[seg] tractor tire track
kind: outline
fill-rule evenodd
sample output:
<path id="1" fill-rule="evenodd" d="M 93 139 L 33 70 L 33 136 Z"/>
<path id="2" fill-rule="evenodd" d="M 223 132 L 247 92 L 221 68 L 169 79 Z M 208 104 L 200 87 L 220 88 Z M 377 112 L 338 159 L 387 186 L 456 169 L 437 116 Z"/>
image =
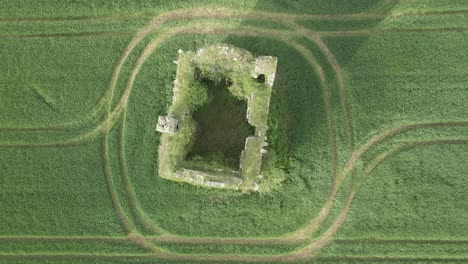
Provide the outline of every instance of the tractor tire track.
<path id="1" fill-rule="evenodd" d="M 331 14 L 297 14 L 283 13 L 294 19 L 308 19 L 341 20 L 354 19 L 385 18 L 389 17 L 394 18 L 418 16 L 459 15 L 468 14 L 468 10 L 431 10 L 433 11 L 413 12 L 402 12 L 386 14 L 380 13 L 353 13 Z M 105 21 L 109 20 L 122 21 L 145 18 L 150 18 L 161 14 L 155 12 L 153 13 L 127 14 L 119 15 L 95 16 L 58 17 L 32 17 L 28 18 L 12 17 L 0 17 L 0 23 L 22 23 L 27 22 L 42 23 L 76 21 Z M 258 12 L 256 13 L 268 15 L 279 14 L 274 12 Z M 214 7 L 211 5 L 201 7 L 201 9 L 209 9 Z M 181 10 L 189 10 L 196 9 L 198 8 L 190 8 L 180 9 Z M 241 12 L 249 12 L 249 10 L 241 10 Z M 219 9 L 229 10 L 229 9 L 218 7 Z M 174 11 L 166 11 L 167 14 Z"/>
<path id="2" fill-rule="evenodd" d="M 342 243 L 346 244 L 351 243 L 377 244 L 446 244 L 461 245 L 468 244 L 468 240 L 464 239 L 377 239 L 371 238 L 367 239 L 363 238 L 358 238 L 356 239 L 332 239 L 331 242 L 336 243 Z"/>
<path id="3" fill-rule="evenodd" d="M 73 137 L 68 140 L 63 140 L 55 141 L 44 143 L 20 143 L 20 144 L 2 143 L 0 145 L 0 149 L 23 148 L 57 148 L 66 147 L 77 146 L 90 141 L 94 140 L 100 136 L 106 133 L 115 125 L 122 112 L 122 109 L 117 109 L 105 120 L 92 130 L 80 135 Z"/>
<path id="4" fill-rule="evenodd" d="M 323 36 L 366 36 L 381 35 L 395 33 L 435 33 L 458 32 L 468 32 L 468 27 L 453 27 L 451 28 L 430 28 L 400 29 L 396 28 L 392 29 L 373 29 L 365 30 L 343 31 L 316 31 L 316 34 Z"/>
<path id="5" fill-rule="evenodd" d="M 96 106 L 89 115 L 85 116 L 82 120 L 73 122 L 65 123 L 61 125 L 49 127 L 29 128 L 0 128 L 0 132 L 4 131 L 25 132 L 39 132 L 59 130 L 68 130 L 75 129 L 79 127 L 85 126 L 87 122 L 92 121 L 102 111 L 104 111 L 104 106 L 107 105 L 110 107 L 110 100 L 113 96 L 117 81 L 123 66 L 130 54 L 138 44 L 142 40 L 156 29 L 163 23 L 179 19 L 190 18 L 241 18 L 245 17 L 242 12 L 237 13 L 221 8 L 216 9 L 210 9 L 206 10 L 202 9 L 187 9 L 177 10 L 167 13 L 165 13 L 151 20 L 149 24 L 145 26 L 142 30 L 138 31 L 124 50 L 113 73 L 107 89 Z M 101 122 L 106 122 L 105 120 Z"/>
<path id="6" fill-rule="evenodd" d="M 303 243 L 312 240 L 311 238 L 300 238 L 288 240 L 285 240 L 284 237 L 259 238 L 255 239 L 251 238 L 242 238 L 202 237 L 197 237 L 181 236 L 169 234 L 168 235 L 154 236 L 146 237 L 147 240 L 158 244 L 190 244 L 194 245 L 205 244 L 223 244 L 246 245 L 281 245 L 286 244 L 291 245 Z"/>
<path id="7" fill-rule="evenodd" d="M 107 187 L 112 201 L 115 213 L 120 222 L 123 229 L 125 233 L 129 234 L 133 233 L 135 229 L 131 225 L 123 211 L 123 209 L 120 202 L 116 190 L 115 192 L 115 187 L 110 167 L 110 163 L 108 151 L 108 135 L 106 134 L 102 142 L 101 148 L 101 152 L 103 163 L 103 169 L 106 180 Z"/>
<path id="8" fill-rule="evenodd" d="M 166 40 L 176 35 L 185 34 L 223 34 L 249 36 L 260 36 L 258 35 L 270 36 L 273 31 L 277 35 L 284 32 L 276 32 L 271 30 L 265 31 L 253 31 L 250 29 L 245 31 L 237 30 L 228 31 L 226 28 L 215 25 L 210 26 L 206 25 L 198 26 L 188 26 L 180 28 L 174 31 L 169 32 L 160 36 L 148 44 L 138 59 L 136 64 L 130 75 L 124 94 L 118 107 L 126 108 L 127 102 L 133 86 L 133 84 L 139 71 L 146 60 L 157 47 Z M 320 80 L 324 97 L 326 108 L 328 124 L 330 132 L 332 150 L 333 154 L 333 171 L 336 172 L 337 168 L 337 158 L 336 139 L 335 141 L 336 134 L 333 123 L 333 115 L 331 112 L 330 97 L 328 91 L 329 88 L 326 83 L 326 78 L 323 70 L 314 57 L 309 53 L 307 49 L 297 44 L 286 43 L 297 49 L 302 53 L 307 54 L 307 60 L 316 71 Z M 129 180 L 125 173 L 125 181 L 129 184 Z M 121 160 L 125 163 L 125 157 Z M 131 192 L 131 186 L 127 189 Z M 139 210 L 134 207 L 135 212 Z M 130 204 L 136 205 L 134 202 Z M 134 194 L 130 195 L 134 197 Z"/>
<path id="9" fill-rule="evenodd" d="M 362 177 L 358 179 L 357 190 L 363 183 L 376 168 L 387 159 L 400 153 L 417 147 L 421 147 L 433 145 L 444 144 L 463 144 L 468 143 L 467 140 L 461 139 L 445 139 L 441 140 L 437 140 L 419 141 L 408 143 L 404 145 L 396 147 L 384 152 L 376 157 L 369 163 L 364 170 Z"/>
<path id="10" fill-rule="evenodd" d="M 341 172 L 337 177 L 336 184 L 332 190 L 332 192 L 324 206 L 317 217 L 312 220 L 309 225 L 296 233 L 297 236 L 306 237 L 311 235 L 317 231 L 319 226 L 325 219 L 329 213 L 339 189 L 345 178 L 348 174 L 354 171 L 357 162 L 369 149 L 387 139 L 407 131 L 424 128 L 447 127 L 464 126 L 468 126 L 468 122 L 441 122 L 437 123 L 424 123 L 411 125 L 407 125 L 394 128 L 391 128 L 372 138 L 357 150 L 353 152 L 347 163 Z"/>
<path id="11" fill-rule="evenodd" d="M 303 15 L 269 12 L 262 12 L 256 11 L 250 12 L 246 10 L 238 10 L 234 12 L 225 8 L 207 6 L 202 8 L 189 8 L 170 11 L 159 15 L 148 24 L 144 29 L 139 31 L 124 50 L 120 60 L 114 72 L 107 90 L 97 105 L 91 112 L 90 116 L 95 118 L 96 112 L 103 110 L 102 108 L 106 103 L 114 86 L 113 84 L 118 77 L 123 63 L 128 57 L 129 53 L 133 50 L 138 42 L 148 35 L 148 29 L 154 28 L 166 22 L 179 19 L 190 18 L 222 18 L 269 19 L 287 21 L 285 20 L 304 19 L 349 19 L 376 18 L 414 16 L 435 15 L 456 15 L 468 13 L 468 10 L 436 11 L 431 11 L 419 13 L 414 13 L 382 14 L 368 14 L 364 13 L 352 14 L 324 15 L 313 15 L 301 14 Z M 62 21 L 62 19 L 66 21 L 81 21 L 101 19 L 114 19 L 121 18 L 123 20 L 132 19 L 140 17 L 139 15 L 134 16 L 132 15 L 127 16 L 122 16 L 85 17 L 65 18 L 19 18 L 0 18 L 0 22 L 47 22 Z M 53 127 L 33 128 L 0 128 L 0 133 L 4 129 L 12 131 L 24 130 L 27 131 L 43 131 L 54 130 L 55 128 L 66 129 L 72 129 L 77 126 L 88 121 L 88 116 L 79 121 L 67 123 Z M 322 36 L 334 32 L 321 32 Z M 148 14 L 143 15 L 145 18 Z"/>
<path id="12" fill-rule="evenodd" d="M 419 257 L 405 257 L 383 256 L 334 256 L 336 257 L 330 256 L 317 257 L 315 260 L 335 262 L 346 261 L 355 261 L 353 262 L 359 261 L 360 263 L 365 262 L 374 262 L 372 263 L 381 262 L 386 262 L 384 263 L 392 262 L 399 263 L 403 262 L 414 263 L 468 263 L 468 257 L 441 257 L 437 256 Z"/>
<path id="13" fill-rule="evenodd" d="M 247 257 L 246 261 L 276 261 L 287 262 L 312 257 L 314 252 L 318 251 L 330 241 L 333 234 L 335 234 L 343 223 L 348 213 L 353 199 L 356 193 L 356 191 L 351 190 L 348 194 L 344 208 L 338 217 L 331 226 L 319 240 L 313 241 L 310 245 L 305 247 L 300 251 L 294 252 L 290 255 L 278 256 L 273 259 L 268 259 L 252 257 Z M 403 132 L 421 128 L 447 127 L 454 126 L 468 126 L 468 122 L 450 122 L 446 123 L 429 123 L 404 126 L 390 129 L 374 137 L 360 148 L 357 154 L 353 155 L 354 158 L 348 162 L 348 169 L 343 171 L 349 173 L 357 160 L 357 158 L 361 156 L 374 145 L 382 141 L 387 138 Z M 459 144 L 460 140 L 454 141 L 449 141 L 437 140 L 434 142 L 441 142 L 445 144 Z M 215 240 L 196 239 L 196 243 L 215 242 Z M 275 243 L 282 241 L 287 241 L 292 242 L 292 240 L 285 237 L 278 239 L 274 239 Z M 217 260 L 236 261 L 239 259 L 231 257 L 220 259 L 214 259 Z M 240 239 L 234 243 L 242 244 L 246 244 L 244 239 Z M 414 146 L 425 145 L 431 143 L 414 143 Z M 171 241 L 184 242 L 174 237 L 170 239 Z M 257 239 L 252 239 L 248 244 L 256 244 Z M 340 178 L 346 175 L 346 173 L 342 173 Z M 227 242 L 235 242 L 232 240 L 227 240 Z M 203 258 L 203 260 L 210 260 L 207 258 Z M 222 242 L 218 239 L 218 243 Z M 189 238 L 185 238 L 186 241 Z"/>
<path id="14" fill-rule="evenodd" d="M 129 204 L 133 214 L 138 217 L 135 217 L 138 222 L 142 225 L 146 232 L 154 234 L 164 234 L 168 232 L 164 230 L 157 225 L 154 224 L 148 220 L 149 218 L 144 212 L 141 208 L 136 197 L 136 195 L 130 182 L 130 179 L 128 175 L 128 170 L 127 163 L 124 157 L 125 126 L 126 112 L 124 112 L 122 121 L 120 126 L 119 133 L 118 149 L 119 163 L 121 167 L 121 176 L 123 184 L 126 194 L 128 197 Z"/>
<path id="15" fill-rule="evenodd" d="M 399 128 L 395 130 L 391 129 L 391 130 L 386 132 L 383 136 L 375 138 L 374 139 L 370 141 L 370 146 L 365 146 L 363 150 L 362 148 L 358 153 L 367 151 L 367 150 L 371 145 L 376 144 L 383 140 L 387 137 L 389 137 L 402 132 L 406 130 L 409 130 L 423 127 L 427 126 L 431 127 L 432 126 L 438 127 L 436 126 L 442 126 L 457 125 L 458 123 L 454 122 L 456 123 L 439 123 L 427 125 L 427 124 L 412 125 Z M 319 215 L 319 219 L 323 218 L 328 214 L 328 210 L 322 210 L 320 214 Z M 332 199 L 329 203 L 327 203 L 326 207 L 330 206 L 330 208 L 333 201 Z M 203 238 L 199 239 L 196 240 L 199 242 L 203 242 Z M 357 157 L 353 158 L 354 162 L 356 162 L 356 158 Z M 212 31 L 208 32 L 211 33 L 215 33 Z M 182 32 L 177 33 L 181 35 Z M 299 236 L 299 239 L 301 239 L 301 236 Z M 178 238 L 174 238 L 175 241 Z M 150 56 L 148 55 L 143 55 L 146 56 Z M 340 185 L 341 183 L 337 184 Z M 242 244 L 242 241 L 238 241 L 241 242 Z M 359 156 L 361 155 L 356 155 Z"/>
<path id="16" fill-rule="evenodd" d="M 305 247 L 291 254 L 287 255 L 281 255 L 273 257 L 269 259 L 265 259 L 264 257 L 258 257 L 260 258 L 250 256 L 245 259 L 246 261 L 263 262 L 273 261 L 280 262 L 287 262 L 310 259 L 314 258 L 316 253 L 322 248 L 330 242 L 333 235 L 337 232 L 344 222 L 349 211 L 351 207 L 351 204 L 356 194 L 356 190 L 351 187 L 346 199 L 346 202 L 344 207 L 338 216 L 333 223 L 318 240 L 313 241 L 312 243 Z M 435 140 L 431 141 L 426 141 L 411 143 L 403 148 L 399 148 L 397 151 L 393 151 L 390 153 L 395 154 L 404 150 L 409 149 L 420 146 L 425 146 L 433 144 L 467 144 L 468 140 Z M 231 256 L 225 260 L 232 261 L 232 256 Z M 380 163 L 385 159 L 379 159 Z M 369 174 L 371 171 L 369 169 Z"/>
<path id="17" fill-rule="evenodd" d="M 162 260 L 174 260 L 170 254 L 98 254 L 81 254 L 77 253 L 57 254 L 44 253 L 26 254 L 10 254 L 0 253 L 0 259 L 11 260 L 30 260 L 34 259 L 49 260 L 101 260 L 116 262 L 126 262 L 136 258 L 140 259 L 157 261 Z M 322 256 L 316 258 L 316 260 L 333 262 L 340 261 L 359 261 L 364 262 L 368 261 L 375 262 L 386 261 L 384 262 L 393 261 L 397 262 L 407 261 L 412 263 L 419 262 L 426 263 L 430 262 L 432 263 L 439 262 L 444 263 L 448 262 L 455 263 L 466 263 L 468 258 L 464 257 L 441 257 L 437 256 L 421 257 L 396 257 L 374 256 Z M 180 260 L 187 260 L 185 261 L 196 260 L 210 262 L 218 261 L 217 256 L 201 258 L 196 255 L 191 255 L 187 254 Z M 231 256 L 227 262 L 237 262 L 242 261 L 240 256 Z M 265 257 L 265 261 L 254 261 L 259 262 L 270 263 Z"/>
<path id="18" fill-rule="evenodd" d="M 150 49 L 145 49 L 137 63 L 143 63 L 145 59 L 152 53 L 147 51 L 153 49 L 158 45 L 158 43 L 153 41 L 153 43 L 146 47 Z M 139 67 L 141 67 L 142 66 L 138 66 L 133 69 L 137 71 L 132 72 L 132 74 L 127 84 L 127 88 L 131 86 L 136 76 L 136 72 L 139 71 Z M 120 105 L 126 105 L 126 101 L 128 100 L 129 90 L 130 89 L 126 89 L 126 91 L 123 96 Z M 323 218 L 328 214 L 328 210 L 321 210 L 318 220 Z M 326 207 L 331 207 L 331 205 L 333 201 L 330 201 L 327 205 Z M 206 29 L 201 28 L 199 32 L 206 32 Z M 214 33 L 212 30 L 207 33 L 209 33 L 213 34 Z M 179 32 L 176 34 L 181 34 L 184 32 Z"/>
<path id="19" fill-rule="evenodd" d="M 128 99 L 129 89 L 128 92 L 126 92 L 122 98 L 121 102 L 118 106 L 113 113 L 120 113 L 121 111 L 126 105 Z M 127 231 L 130 231 L 130 227 L 129 229 L 128 224 L 125 224 L 126 220 L 125 222 L 123 214 L 121 211 L 123 210 L 120 208 L 116 210 L 119 218 Z M 245 31 L 247 32 L 240 33 L 240 35 L 250 35 L 255 36 L 259 34 L 254 34 L 249 31 Z M 189 31 L 185 31 L 185 33 L 189 34 L 190 33 L 195 33 L 199 30 L 190 31 L 189 29 Z M 114 193 L 114 198 L 113 198 L 114 202 L 114 204 L 117 198 L 115 198 L 116 197 Z M 128 83 L 132 83 L 133 82 L 132 80 Z M 318 63 L 315 63 L 315 64 L 319 66 Z M 110 126 L 111 125 L 106 125 L 106 127 Z M 208 32 L 209 35 L 212 32 Z M 136 74 L 132 75 L 135 76 L 136 76 Z"/>
<path id="20" fill-rule="evenodd" d="M 33 242 L 124 242 L 129 241 L 127 237 L 102 237 L 96 236 L 97 237 L 88 236 L 90 237 L 81 236 L 59 237 L 50 236 L 52 237 L 45 236 L 43 237 L 34 236 L 26 237 L 23 236 L 19 237 L 8 237 L 0 236 L 0 242 L 26 242 L 24 241 Z"/>
<path id="21" fill-rule="evenodd" d="M 343 224 L 349 211 L 351 207 L 351 204 L 355 196 L 361 185 L 360 185 L 355 188 L 351 188 L 347 196 L 345 205 L 339 215 L 333 223 L 322 236 L 319 240 L 313 242 L 313 243 L 299 251 L 300 252 L 295 253 L 297 257 L 303 257 L 307 256 L 311 257 L 322 248 L 331 241 L 332 236 L 336 233 Z M 383 154 L 378 156 L 364 171 L 363 179 L 366 179 L 375 168 L 387 158 L 391 156 L 413 148 L 418 147 L 440 144 L 447 144 L 451 145 L 458 144 L 468 144 L 468 139 L 438 139 L 440 140 L 435 140 L 412 142 L 399 147 L 397 147 Z"/>
<path id="22" fill-rule="evenodd" d="M 99 32 L 89 32 L 67 33 L 60 33 L 40 34 L 16 35 L 10 34 L 4 35 L 0 35 L 0 39 L 10 39 L 15 38 L 13 39 L 36 38 L 60 38 L 83 37 L 118 37 L 133 36 L 135 33 L 135 31 L 103 31 Z"/>
<path id="23" fill-rule="evenodd" d="M 115 213 L 121 224 L 123 230 L 127 235 L 127 241 L 131 241 L 139 246 L 144 249 L 150 251 L 156 251 L 159 249 L 157 247 L 149 243 L 139 235 L 135 227 L 131 224 L 127 215 L 125 215 L 124 211 L 118 197 L 110 167 L 110 163 L 108 149 L 108 134 L 107 132 L 102 142 L 101 153 L 102 151 L 103 168 L 109 193 L 110 194 Z"/>
<path id="24" fill-rule="evenodd" d="M 174 259 L 170 255 L 154 254 L 81 254 L 77 253 L 57 254 L 44 253 L 26 254 L 10 254 L 0 253 L 0 259 L 20 260 L 24 259 L 29 260 L 33 259 L 52 260 L 102 260 L 115 262 L 130 261 L 135 258 L 147 260 L 152 260 L 156 261 L 165 259 L 166 260 L 170 260 Z M 374 256 L 322 256 L 317 258 L 315 260 L 336 262 L 339 261 L 370 261 L 375 262 L 386 261 L 384 262 L 393 261 L 398 262 L 407 261 L 412 263 L 419 262 L 426 263 L 430 262 L 432 263 L 439 262 L 444 263 L 448 262 L 465 263 L 468 261 L 468 257 L 441 257 L 437 256 L 421 257 L 396 257 Z M 197 255 L 190 255 L 186 254 L 183 259 L 188 261 L 193 260 L 217 261 L 216 256 L 208 258 L 198 258 Z M 240 257 L 232 256 L 228 262 L 239 262 Z M 257 262 L 263 262 L 268 263 L 268 259 L 264 261 L 254 261 Z"/>
<path id="25" fill-rule="evenodd" d="M 301 45 L 297 44 L 292 44 L 292 46 L 301 53 L 315 70 L 319 78 L 322 89 L 322 93 L 324 97 L 325 107 L 327 119 L 327 125 L 330 132 L 331 143 L 332 149 L 332 184 L 337 175 L 338 165 L 338 153 L 336 139 L 336 130 L 333 122 L 334 118 L 334 115 L 332 111 L 330 89 L 327 84 L 325 72 L 316 59 L 311 53 L 308 49 Z"/>
<path id="26" fill-rule="evenodd" d="M 0 236 L 0 242 L 79 242 L 125 242 L 129 241 L 129 236 L 72 236 L 15 236 Z M 390 239 L 384 238 L 337 238 L 330 241 L 334 243 L 341 243 L 345 244 L 352 243 L 377 244 L 450 244 L 459 245 L 468 244 L 468 239 L 414 239 L 394 238 Z M 233 244 L 252 245 L 248 242 L 241 238 L 235 239 L 214 238 L 211 240 L 213 244 L 222 241 L 221 244 Z M 160 236 L 144 236 L 146 240 L 163 244 L 167 243 L 170 244 L 182 241 L 174 241 L 172 237 Z M 189 237 L 183 237 L 184 241 L 183 244 L 199 244 L 199 242 Z M 271 245 L 280 245 L 284 243 L 276 238 L 271 238 Z M 307 239 L 312 242 L 317 240 L 311 239 Z M 209 240 L 210 238 L 205 239 Z"/>
<path id="27" fill-rule="evenodd" d="M 305 28 L 294 21 L 284 21 L 293 27 L 303 34 L 310 40 L 314 42 L 322 51 L 330 64 L 334 69 L 336 76 L 338 86 L 339 90 L 342 107 L 345 113 L 345 119 L 347 132 L 348 142 L 350 149 L 351 153 L 354 149 L 354 129 L 352 123 L 352 118 L 350 109 L 350 105 L 347 99 L 350 94 L 347 90 L 345 83 L 342 69 L 336 58 L 333 54 L 328 47 L 318 35 L 314 32 Z"/>
<path id="28" fill-rule="evenodd" d="M 348 106 L 346 92 L 344 88 L 344 82 L 341 69 L 335 58 L 326 46 L 317 35 L 317 34 L 303 29 L 297 28 L 297 23 L 291 22 L 291 17 L 294 18 L 294 15 L 277 13 L 254 12 L 251 14 L 237 13 L 233 13 L 221 8 L 222 9 L 209 10 L 206 13 L 199 10 L 178 10 L 164 14 L 152 20 L 149 25 L 139 32 L 135 36 L 124 51 L 115 70 L 114 71 L 108 88 L 98 104 L 91 114 L 83 119 L 86 122 L 95 118 L 99 113 L 103 106 L 112 98 L 116 83 L 122 67 L 131 52 L 141 40 L 151 32 L 155 28 L 165 22 L 177 19 L 189 17 L 194 18 L 198 17 L 213 18 L 237 18 L 260 19 L 279 19 L 288 24 L 292 25 L 296 24 L 296 28 L 300 30 L 307 35 L 309 39 L 316 43 L 325 53 L 337 72 L 339 86 L 341 95 L 340 96 L 345 110 L 347 131 L 351 149 L 353 148 L 353 132 L 351 116 Z M 35 132 L 68 130 L 74 127 L 78 127 L 83 125 L 81 121 L 65 124 L 61 126 L 42 128 L 0 128 L 0 132 L 2 131 Z M 58 142 L 43 144 L 28 144 L 18 145 L 17 147 L 27 148 L 35 146 L 40 147 L 57 146 L 65 146 L 72 145 L 83 141 L 70 139 L 70 144 L 66 142 Z M 7 148 L 15 147 L 12 144 L 2 144 L 0 147 Z"/>

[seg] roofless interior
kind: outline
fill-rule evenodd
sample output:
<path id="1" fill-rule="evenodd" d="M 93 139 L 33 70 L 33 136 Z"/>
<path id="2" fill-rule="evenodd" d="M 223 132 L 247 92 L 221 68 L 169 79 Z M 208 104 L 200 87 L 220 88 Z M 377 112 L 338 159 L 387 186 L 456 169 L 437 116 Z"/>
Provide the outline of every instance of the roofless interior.
<path id="1" fill-rule="evenodd" d="M 244 148 L 246 138 L 255 133 L 255 128 L 249 124 L 246 118 L 247 105 L 247 101 L 236 98 L 228 89 L 231 82 L 227 78 L 217 81 L 204 78 L 196 80 L 207 87 L 211 99 L 209 103 L 199 108 L 193 113 L 193 117 L 197 124 L 197 130 L 194 144 L 188 154 L 187 160 L 196 160 L 218 165 L 235 170 L 239 170 L 240 159 L 241 153 Z"/>

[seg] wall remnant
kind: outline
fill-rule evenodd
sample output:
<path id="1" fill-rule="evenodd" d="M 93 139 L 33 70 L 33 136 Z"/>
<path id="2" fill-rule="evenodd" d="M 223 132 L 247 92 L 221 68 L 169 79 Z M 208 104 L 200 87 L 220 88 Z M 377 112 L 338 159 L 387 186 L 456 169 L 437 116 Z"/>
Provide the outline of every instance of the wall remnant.
<path id="1" fill-rule="evenodd" d="M 262 178 L 261 171 L 262 155 L 267 153 L 266 133 L 268 128 L 267 120 L 271 94 L 277 67 L 277 58 L 270 56 L 255 57 L 248 51 L 226 44 L 217 44 L 207 47 L 201 48 L 195 52 L 188 52 L 178 51 L 179 57 L 176 62 L 177 72 L 173 90 L 173 101 L 168 111 L 168 116 L 159 116 L 156 130 L 162 133 L 159 151 L 159 175 L 166 179 L 214 188 L 235 189 L 246 191 L 257 191 L 260 187 L 255 180 Z M 182 119 L 189 118 L 191 112 L 183 96 L 185 89 L 190 89 L 192 84 L 196 81 L 197 74 L 210 78 L 228 78 L 236 84 L 236 78 L 246 77 L 256 79 L 261 76 L 264 81 L 250 90 L 240 86 L 234 95 L 242 97 L 247 103 L 247 120 L 249 124 L 255 127 L 255 135 L 247 137 L 245 141 L 245 147 L 241 154 L 239 171 L 231 172 L 209 169 L 196 170 L 192 168 L 185 168 L 182 161 L 187 152 L 182 148 L 189 148 L 190 138 L 174 139 L 183 125 Z M 174 117 L 181 117 L 180 120 Z"/>

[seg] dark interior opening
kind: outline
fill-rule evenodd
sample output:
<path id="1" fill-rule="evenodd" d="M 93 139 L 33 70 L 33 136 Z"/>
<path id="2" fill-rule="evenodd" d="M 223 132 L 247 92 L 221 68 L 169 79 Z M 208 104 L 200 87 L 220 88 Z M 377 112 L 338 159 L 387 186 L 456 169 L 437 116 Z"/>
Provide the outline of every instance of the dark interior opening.
<path id="1" fill-rule="evenodd" d="M 265 75 L 264 74 L 260 74 L 256 79 L 258 83 L 265 83 Z"/>
<path id="2" fill-rule="evenodd" d="M 247 137 L 254 134 L 255 128 L 250 125 L 246 119 L 247 101 L 241 100 L 232 95 L 228 88 L 232 83 L 228 78 L 218 82 L 206 79 L 197 80 L 207 86 L 209 93 L 212 98 L 211 102 L 201 107 L 194 112 L 192 116 L 197 123 L 197 130 L 194 144 L 187 156 L 187 160 L 201 161 L 206 163 L 217 164 L 237 170 L 239 169 L 240 159 L 241 153 L 245 146 L 245 141 Z"/>

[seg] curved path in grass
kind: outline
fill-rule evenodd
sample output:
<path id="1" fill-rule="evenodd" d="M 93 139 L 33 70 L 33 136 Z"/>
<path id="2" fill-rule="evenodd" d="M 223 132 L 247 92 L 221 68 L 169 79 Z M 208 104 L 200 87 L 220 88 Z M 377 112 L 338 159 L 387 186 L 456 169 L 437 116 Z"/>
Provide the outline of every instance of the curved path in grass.
<path id="1" fill-rule="evenodd" d="M 148 35 L 148 29 L 163 25 L 164 23 L 179 19 L 192 18 L 235 18 L 265 20 L 277 20 L 285 22 L 303 31 L 308 31 L 306 35 L 353 34 L 363 34 L 368 35 L 392 32 L 392 29 L 383 29 L 376 31 L 371 30 L 323 32 L 317 31 L 315 33 L 300 26 L 294 21 L 298 19 L 351 20 L 373 18 L 385 18 L 390 17 L 394 18 L 409 17 L 447 15 L 460 15 L 468 13 L 468 10 L 436 11 L 432 11 L 416 13 L 411 12 L 388 14 L 369 13 L 322 15 L 293 14 L 269 12 L 249 11 L 242 10 L 234 11 L 224 8 L 208 6 L 204 8 L 196 8 L 184 9 L 166 12 L 151 21 L 146 28 L 137 33 L 124 51 L 115 70 L 108 88 L 98 104 L 94 108 L 91 112 L 82 119 L 75 121 L 48 127 L 24 128 L 0 128 L 0 132 L 5 131 L 10 131 L 37 132 L 42 131 L 65 130 L 73 129 L 87 124 L 93 120 L 99 113 L 104 113 L 105 107 L 108 103 L 124 62 L 128 57 L 131 52 L 142 39 Z M 148 17 L 148 14 L 139 14 L 141 15 L 121 16 L 87 17 L 65 18 L 34 18 L 30 19 L 26 18 L 20 19 L 4 18 L 0 18 L 0 22 L 45 22 L 68 21 L 121 20 L 143 17 Z M 417 32 L 426 30 L 451 31 L 466 31 L 468 28 L 413 29 L 409 29 Z M 333 56 L 330 51 L 326 49 L 327 54 Z M 335 60 L 333 63 L 334 67 L 338 65 Z M 317 41 L 321 40 L 314 37 Z M 321 43 L 319 46 L 324 47 Z"/>
<path id="2" fill-rule="evenodd" d="M 105 172 L 117 217 L 121 220 L 124 229 L 128 234 L 128 239 L 153 252 L 148 255 L 132 255 L 128 256 L 107 254 L 68 254 L 58 255 L 36 254 L 17 256 L 20 258 L 27 257 L 61 258 L 67 256 L 73 258 L 121 258 L 132 257 L 218 261 L 256 261 L 260 262 L 283 261 L 288 262 L 294 260 L 311 257 L 328 242 L 343 223 L 349 211 L 353 199 L 358 189 L 350 187 L 345 204 L 340 214 L 326 232 L 298 251 L 276 256 L 191 255 L 166 252 L 161 251 L 151 242 L 163 241 L 167 242 L 182 243 L 190 238 L 190 243 L 220 243 L 261 244 L 287 243 L 297 241 L 308 241 L 327 217 L 340 187 L 347 176 L 354 171 L 358 160 L 373 147 L 394 136 L 417 129 L 462 126 L 468 126 L 468 122 L 458 122 L 415 124 L 390 129 L 376 136 L 363 145 L 358 150 L 353 151 L 351 116 L 349 110 L 345 110 L 346 121 L 348 130 L 348 138 L 352 152 L 347 163 L 338 174 L 337 162 L 334 161 L 334 169 L 337 173 L 329 198 L 317 216 L 304 228 L 292 234 L 277 238 L 191 238 L 173 235 L 154 226 L 155 230 L 164 235 L 150 238 L 146 238 L 135 232 L 135 228 L 131 226 L 120 204 L 110 171 Z M 281 30 L 263 30 L 252 28 L 240 28 L 228 29 L 214 25 L 204 24 L 183 28 L 166 30 L 165 37 L 152 41 L 142 53 L 129 78 L 124 92 L 117 105 L 112 108 L 111 102 L 120 71 L 128 56 L 140 41 L 156 29 L 163 23 L 170 20 L 190 17 L 225 18 L 242 16 L 236 13 L 225 14 L 218 9 L 213 9 L 211 13 L 194 9 L 186 10 L 170 12 L 155 19 L 146 27 L 136 35 L 125 50 L 114 73 L 108 89 L 95 110 L 90 116 L 90 120 L 107 108 L 106 116 L 103 122 L 90 132 L 67 141 L 34 146 L 47 147 L 65 146 L 83 143 L 100 135 L 105 134 L 102 147 L 106 170 L 110 168 L 108 155 L 107 136 L 108 132 L 121 120 L 121 136 L 123 140 L 125 129 L 125 113 L 132 86 L 140 69 L 144 62 L 161 43 L 171 37 L 180 34 L 223 34 L 255 36 L 270 34 L 275 34 L 302 53 L 316 71 L 321 81 L 324 97 L 327 98 L 326 77 L 320 66 L 307 48 L 297 43 L 288 42 L 288 37 L 303 34 L 307 35 L 325 53 L 328 60 L 333 66 L 339 83 L 340 95 L 347 95 L 340 67 L 333 55 L 319 38 L 320 34 L 297 27 L 293 33 Z M 410 142 L 406 145 L 386 152 L 377 156 L 365 170 L 363 180 L 382 162 L 392 155 L 411 148 L 434 144 L 467 144 L 467 139 L 437 139 L 429 141 Z M 259 12 L 248 15 L 256 19 L 277 19 L 289 24 L 295 19 L 302 18 L 297 15 L 288 15 Z M 329 103 L 325 102 L 331 136 L 332 146 L 336 150 L 333 159 L 337 159 L 336 144 L 333 134 L 332 113 Z M 143 213 L 134 196 L 135 200 L 129 202 L 136 212 Z M 125 185 L 126 191 L 133 194 L 130 180 Z M 27 145 L 0 145 L 0 147 L 32 147 Z M 364 14 L 358 16 L 354 15 L 342 18 L 349 19 L 366 16 Z M 125 165 L 125 156 L 120 152 L 120 161 Z M 346 99 L 341 98 L 342 104 L 347 105 Z M 77 122 L 68 126 L 72 128 L 81 122 Z M 2 254 L 0 258 L 10 256 L 14 255 Z M 368 34 L 380 34 L 370 30 Z"/>

